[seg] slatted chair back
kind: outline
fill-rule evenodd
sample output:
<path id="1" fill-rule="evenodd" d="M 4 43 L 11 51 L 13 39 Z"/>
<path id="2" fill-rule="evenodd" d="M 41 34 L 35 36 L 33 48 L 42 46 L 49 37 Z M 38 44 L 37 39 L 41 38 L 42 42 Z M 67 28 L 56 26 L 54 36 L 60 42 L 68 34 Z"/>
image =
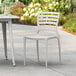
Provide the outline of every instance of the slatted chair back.
<path id="1" fill-rule="evenodd" d="M 61 14 L 58 12 L 39 12 L 37 19 L 38 31 L 38 32 L 43 31 L 53 31 L 57 32 L 57 28 L 59 20 L 59 16 Z"/>

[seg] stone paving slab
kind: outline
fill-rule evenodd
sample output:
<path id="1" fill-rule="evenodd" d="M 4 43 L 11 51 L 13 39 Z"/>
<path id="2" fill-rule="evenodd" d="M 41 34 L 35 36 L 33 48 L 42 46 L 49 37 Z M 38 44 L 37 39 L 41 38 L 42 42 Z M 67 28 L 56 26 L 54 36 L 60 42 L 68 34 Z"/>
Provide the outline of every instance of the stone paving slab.
<path id="1" fill-rule="evenodd" d="M 48 68 L 46 71 L 44 63 L 45 61 L 45 47 L 44 43 L 45 43 L 44 41 L 40 41 L 39 47 L 40 49 L 40 62 L 38 65 L 37 61 L 36 52 L 36 48 L 35 41 L 32 41 L 28 40 L 27 43 L 27 66 L 24 66 L 23 63 L 23 38 L 25 34 L 29 32 L 29 30 L 33 32 L 37 32 L 36 31 L 36 26 L 31 26 L 23 25 L 13 24 L 13 36 L 15 56 L 16 63 L 17 65 L 16 67 L 12 67 L 11 60 L 11 54 L 9 41 L 8 26 L 7 27 L 7 34 L 8 38 L 7 36 L 8 42 L 7 40 L 8 44 L 8 56 L 9 60 L 7 61 L 4 60 L 4 53 L 2 37 L 2 30 L 0 25 L 0 76 L 76 76 L 76 36 L 61 30 L 60 31 L 60 26 L 59 28 L 59 32 L 61 40 L 62 56 L 62 63 L 63 64 L 59 65 L 58 58 L 58 53 L 57 44 L 56 40 L 50 40 L 48 44 L 49 44 L 48 49 L 49 47 L 48 60 Z M 35 28 L 35 31 L 34 30 Z"/>

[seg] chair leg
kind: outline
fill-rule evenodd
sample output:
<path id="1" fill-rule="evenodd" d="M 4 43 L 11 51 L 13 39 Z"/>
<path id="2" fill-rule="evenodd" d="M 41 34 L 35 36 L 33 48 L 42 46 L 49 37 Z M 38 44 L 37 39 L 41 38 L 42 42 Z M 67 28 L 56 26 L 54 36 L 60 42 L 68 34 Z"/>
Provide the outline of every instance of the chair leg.
<path id="1" fill-rule="evenodd" d="M 37 59 L 39 63 L 39 45 L 38 40 L 36 41 L 37 45 Z"/>
<path id="2" fill-rule="evenodd" d="M 57 38 L 58 42 L 58 46 L 59 52 L 59 61 L 61 65 L 61 49 L 60 40 L 61 39 Z"/>
<path id="3" fill-rule="evenodd" d="M 26 38 L 24 38 L 24 65 L 26 65 Z"/>
<path id="4" fill-rule="evenodd" d="M 46 40 L 46 58 L 45 65 L 47 69 L 47 65 L 48 53 L 48 40 Z"/>

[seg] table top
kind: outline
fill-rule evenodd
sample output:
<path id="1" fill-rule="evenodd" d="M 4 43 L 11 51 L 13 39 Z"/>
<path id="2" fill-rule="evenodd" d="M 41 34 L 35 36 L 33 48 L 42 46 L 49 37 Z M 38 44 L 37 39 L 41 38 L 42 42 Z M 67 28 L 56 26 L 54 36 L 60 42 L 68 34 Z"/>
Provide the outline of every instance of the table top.
<path id="1" fill-rule="evenodd" d="M 0 19 L 16 19 L 20 17 L 13 15 L 10 14 L 6 16 L 7 15 L 1 14 L 0 15 Z"/>

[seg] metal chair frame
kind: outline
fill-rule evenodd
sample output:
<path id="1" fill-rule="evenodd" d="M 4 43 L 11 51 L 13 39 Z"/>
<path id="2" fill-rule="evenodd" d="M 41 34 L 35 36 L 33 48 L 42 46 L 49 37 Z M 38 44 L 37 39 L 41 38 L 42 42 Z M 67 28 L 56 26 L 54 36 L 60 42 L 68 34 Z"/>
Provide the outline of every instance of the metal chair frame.
<path id="1" fill-rule="evenodd" d="M 57 29 L 58 25 L 59 17 L 60 13 L 58 12 L 39 12 L 37 18 L 37 28 L 38 26 L 37 34 L 33 35 L 29 35 L 31 34 L 25 36 L 24 39 L 24 66 L 26 63 L 26 40 L 29 39 L 36 40 L 37 46 L 36 44 L 37 48 L 37 58 L 39 62 L 39 47 L 38 40 L 45 40 L 46 50 L 46 54 L 45 65 L 47 69 L 48 52 L 48 41 L 49 39 L 53 39 L 53 38 L 58 40 L 58 44 L 59 54 L 59 61 L 61 64 L 61 50 L 60 41 L 60 37 Z M 51 34 L 49 35 L 42 35 L 41 32 L 43 32 L 46 31 L 51 32 L 49 31 L 53 32 L 52 31 L 56 34 L 53 36 Z M 50 29 L 49 28 L 46 27 L 50 27 Z M 50 30 L 52 29 L 53 27 L 53 30 Z M 41 28 L 44 27 L 46 28 Z M 47 34 L 48 34 L 48 33 L 47 32 Z"/>

